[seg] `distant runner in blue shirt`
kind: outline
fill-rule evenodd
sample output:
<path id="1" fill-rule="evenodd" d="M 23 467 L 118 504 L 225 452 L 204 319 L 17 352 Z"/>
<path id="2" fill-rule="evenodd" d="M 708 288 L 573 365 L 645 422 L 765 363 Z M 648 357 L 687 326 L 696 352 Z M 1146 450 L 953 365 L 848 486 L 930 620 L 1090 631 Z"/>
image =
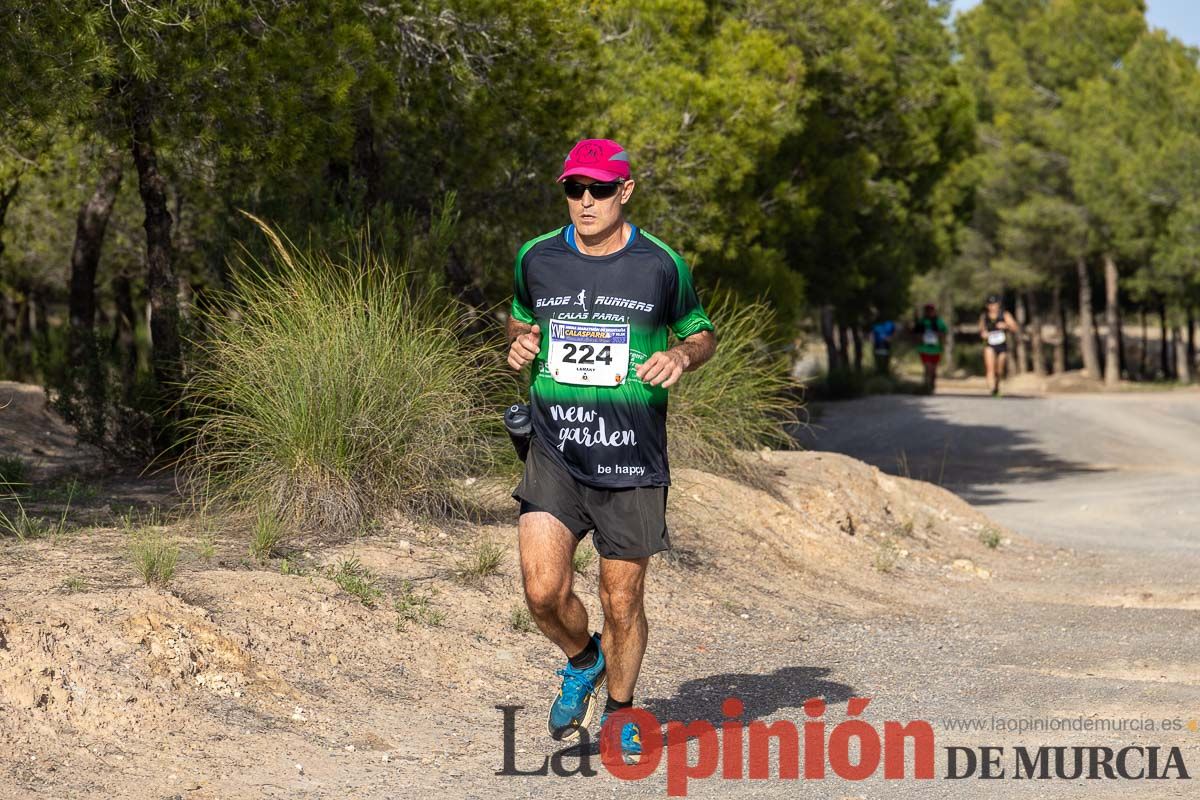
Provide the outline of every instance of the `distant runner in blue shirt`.
<path id="1" fill-rule="evenodd" d="M 878 373 L 886 375 L 889 371 L 889 363 L 891 348 L 891 340 L 895 335 L 897 327 L 893 320 L 881 320 L 873 326 L 871 332 L 875 364 Z"/>

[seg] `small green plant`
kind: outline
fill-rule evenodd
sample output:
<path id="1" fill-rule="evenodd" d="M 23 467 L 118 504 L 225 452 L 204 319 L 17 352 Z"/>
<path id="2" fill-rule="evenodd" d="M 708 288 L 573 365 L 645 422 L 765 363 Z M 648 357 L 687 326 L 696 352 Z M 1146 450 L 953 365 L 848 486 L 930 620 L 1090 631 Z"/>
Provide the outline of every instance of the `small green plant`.
<path id="1" fill-rule="evenodd" d="M 279 554 L 279 550 L 285 536 L 283 524 L 274 514 L 264 509 L 259 509 L 255 519 L 250 546 L 250 556 L 260 563 L 264 563 L 271 558 Z"/>
<path id="2" fill-rule="evenodd" d="M 487 539 L 481 539 L 475 545 L 468 556 L 460 563 L 459 576 L 463 583 L 476 583 L 499 572 L 505 556 L 505 547 L 500 543 Z"/>
<path id="3" fill-rule="evenodd" d="M 384 593 L 377 587 L 377 577 L 356 558 L 344 559 L 335 566 L 327 570 L 328 577 L 343 591 L 356 597 L 365 606 L 373 608 L 378 598 Z"/>
<path id="4" fill-rule="evenodd" d="M 880 544 L 875 553 L 873 565 L 876 570 L 882 573 L 890 573 L 895 569 L 899 555 L 898 549 L 895 544 L 891 539 L 885 539 Z"/>
<path id="5" fill-rule="evenodd" d="M 979 538 L 982 543 L 989 548 L 996 549 L 1001 544 L 1002 538 L 1000 532 L 994 528 L 987 528 L 980 534 Z"/>
<path id="6" fill-rule="evenodd" d="M 596 559 L 596 552 L 593 548 L 582 546 L 577 547 L 572 557 L 572 567 L 575 573 L 581 575 L 585 575 Z"/>
<path id="7" fill-rule="evenodd" d="M 894 531 L 895 535 L 905 537 L 913 537 L 915 532 L 915 524 L 912 519 L 908 519 L 896 526 Z"/>
<path id="8" fill-rule="evenodd" d="M 520 633 L 530 633 L 535 631 L 536 627 L 532 617 L 526 606 L 522 605 L 515 605 L 512 609 L 510 617 L 510 625 L 513 631 Z"/>
<path id="9" fill-rule="evenodd" d="M 306 572 L 304 568 L 291 562 L 288 558 L 282 558 L 280 564 L 280 572 L 282 575 L 295 576 L 304 576 Z"/>
<path id="10" fill-rule="evenodd" d="M 215 556 L 216 549 L 215 540 L 212 534 L 206 533 L 200 536 L 197 546 L 197 554 L 205 563 L 209 563 Z"/>
<path id="11" fill-rule="evenodd" d="M 70 508 L 70 499 L 55 522 L 39 516 L 30 516 L 18 495 L 13 494 L 5 499 L 13 503 L 16 509 L 10 512 L 0 506 L 0 534 L 11 535 L 21 541 L 43 538 L 58 538 L 67 532 L 67 518 Z"/>
<path id="12" fill-rule="evenodd" d="M 28 472 L 27 464 L 17 456 L 0 456 L 0 486 L 11 486 L 25 483 Z"/>
<path id="13" fill-rule="evenodd" d="M 86 580 L 80 576 L 72 576 L 65 579 L 62 584 L 63 590 L 70 594 L 81 592 L 86 590 L 87 586 Z"/>
<path id="14" fill-rule="evenodd" d="M 399 596 L 395 599 L 394 608 L 398 615 L 397 624 L 397 631 L 403 631 L 409 622 L 432 627 L 439 627 L 445 622 L 445 612 L 431 608 L 432 595 L 417 593 L 411 581 L 405 581 L 401 584 Z"/>
<path id="15" fill-rule="evenodd" d="M 167 538 L 164 532 L 151 528 L 132 531 L 129 552 L 136 571 L 146 585 L 163 587 L 169 583 L 174 575 L 179 556 L 179 548 Z"/>
<path id="16" fill-rule="evenodd" d="M 74 477 L 46 485 L 32 487 L 30 494 L 33 499 L 44 502 L 65 502 L 69 503 L 76 499 L 80 499 L 86 501 L 94 499 L 99 493 L 98 487 L 90 483 L 83 483 Z"/>

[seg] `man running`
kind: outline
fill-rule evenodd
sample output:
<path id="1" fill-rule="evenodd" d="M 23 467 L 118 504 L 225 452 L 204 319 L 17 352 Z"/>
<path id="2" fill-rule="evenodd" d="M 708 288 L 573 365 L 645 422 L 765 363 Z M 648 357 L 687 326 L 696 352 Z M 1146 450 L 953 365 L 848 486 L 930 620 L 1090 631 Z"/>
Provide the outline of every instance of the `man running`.
<path id="1" fill-rule="evenodd" d="M 896 325 L 894 321 L 881 318 L 871 329 L 871 334 L 873 346 L 874 361 L 877 373 L 885 375 L 889 373 L 889 365 L 892 340 L 896 332 Z"/>
<path id="2" fill-rule="evenodd" d="M 984 342 L 984 356 L 987 384 L 993 396 L 998 396 L 1000 392 L 1000 384 L 1005 374 L 1008 333 L 1019 333 L 1019 327 L 1016 321 L 1008 311 L 1002 309 L 1000 295 L 992 294 L 986 298 L 985 310 L 981 313 L 979 321 L 979 330 L 981 338 Z"/>
<path id="3" fill-rule="evenodd" d="M 930 303 L 924 306 L 924 313 L 915 326 L 915 332 L 918 338 L 917 350 L 924 368 L 924 386 L 926 393 L 932 394 L 935 389 L 937 371 L 944 345 L 945 336 L 948 330 L 946 324 L 938 315 L 934 304 Z"/>
<path id="4" fill-rule="evenodd" d="M 523 479 L 512 496 L 520 501 L 519 550 L 526 602 L 541 631 L 567 655 L 560 689 L 549 711 L 548 728 L 554 739 L 571 740 L 590 724 L 599 688 L 608 680 L 601 728 L 610 714 L 631 707 L 648 631 L 643 605 L 644 582 L 650 555 L 670 547 L 664 514 L 669 480 L 665 430 L 668 388 L 709 359 L 716 349 L 714 328 L 697 298 L 688 265 L 662 241 L 626 222 L 624 210 L 635 188 L 626 151 L 612 140 L 581 140 L 567 156 L 561 176 L 571 224 L 528 241 L 519 251 L 515 264 L 514 298 L 507 327 L 510 366 L 517 371 L 531 363 L 531 412 L 534 432 Z M 589 530 L 600 557 L 600 599 L 604 614 L 603 634 L 590 634 L 586 609 L 573 590 L 572 555 Z M 641 754 L 640 733 L 633 722 L 623 722 L 619 735 L 625 763 L 636 763 Z M 668 348 L 670 332 L 680 340 Z"/>

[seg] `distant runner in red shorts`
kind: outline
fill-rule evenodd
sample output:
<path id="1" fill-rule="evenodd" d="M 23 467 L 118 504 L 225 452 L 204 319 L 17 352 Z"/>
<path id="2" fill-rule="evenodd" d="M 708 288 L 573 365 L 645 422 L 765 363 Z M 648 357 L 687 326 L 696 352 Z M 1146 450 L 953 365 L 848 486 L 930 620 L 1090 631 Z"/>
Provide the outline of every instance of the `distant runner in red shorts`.
<path id="1" fill-rule="evenodd" d="M 929 303 L 924 306 L 924 314 L 917 322 L 915 332 L 919 340 L 917 351 L 924 367 L 924 384 L 926 392 L 932 394 L 935 389 L 937 370 L 943 350 L 945 336 L 948 330 L 946 323 L 938 316 L 935 304 Z"/>

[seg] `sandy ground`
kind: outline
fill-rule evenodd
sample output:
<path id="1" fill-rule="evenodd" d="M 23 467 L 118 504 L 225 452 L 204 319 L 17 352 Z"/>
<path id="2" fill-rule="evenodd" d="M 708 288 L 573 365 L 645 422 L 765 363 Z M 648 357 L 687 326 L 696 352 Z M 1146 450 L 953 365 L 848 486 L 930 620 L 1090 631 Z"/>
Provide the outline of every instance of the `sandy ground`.
<path id="1" fill-rule="evenodd" d="M 169 481 L 93 477 L 95 491 L 74 502 L 71 532 L 22 542 L 0 537 L 0 797 L 159 798 L 395 798 L 399 797 L 664 796 L 665 768 L 643 781 L 622 782 L 600 770 L 596 777 L 496 776 L 504 762 L 500 704 L 520 705 L 513 738 L 517 768 L 531 770 L 556 749 L 543 730 L 561 659 L 539 636 L 512 624 L 520 603 L 512 519 L 485 526 L 444 526 L 397 518 L 378 535 L 351 541 L 293 540 L 286 573 L 279 558 L 261 566 L 247 558 L 246 521 L 172 516 L 149 510 L 176 504 Z M 909 475 L 922 478 L 944 451 L 955 481 L 942 480 L 999 522 L 936 485 L 902 477 L 885 445 L 928 417 L 975 429 L 961 442 L 988 442 L 987 426 L 1034 437 L 1052 415 L 1004 410 L 1030 401 L 971 398 L 982 418 L 967 423 L 952 398 L 875 398 L 885 405 L 838 404 L 820 416 L 816 446 L 858 452 L 884 470 L 829 452 L 764 454 L 780 486 L 774 496 L 695 471 L 678 468 L 670 513 L 674 554 L 654 561 L 648 588 L 651 635 L 637 702 L 663 719 L 721 721 L 720 701 L 730 695 L 743 699 L 746 719 L 803 721 L 805 698 L 824 697 L 829 728 L 845 719 L 850 697 L 870 697 L 867 721 L 928 719 L 938 735 L 937 781 L 695 780 L 688 787 L 694 797 L 1183 797 L 1190 781 L 942 781 L 946 745 L 1174 744 L 1200 770 L 1200 733 L 1028 733 L 948 731 L 946 718 L 1200 716 L 1200 676 L 1195 665 L 1194 555 L 1185 526 L 1148 535 L 1146 548 L 1119 549 L 1100 514 L 1075 538 L 1051 522 L 1062 507 L 1052 485 L 1099 474 L 1067 468 L 1076 459 L 1041 440 L 977 473 L 937 437 L 915 436 L 906 448 Z M 176 539 L 184 552 L 179 572 L 166 591 L 140 586 L 127 554 L 130 527 L 148 524 Z M 322 569 L 348 557 L 373 570 L 380 593 L 370 608 L 337 587 Z M 480 541 L 498 541 L 507 553 L 497 575 L 468 584 L 455 576 Z M 43 454 L 41 481 L 53 482 L 73 461 L 67 446 Z M 579 577 L 577 588 L 599 626 L 595 563 Z M 1157 461 L 1167 481 L 1188 454 Z M 52 514 L 60 506 L 48 494 L 35 508 Z M 996 500 L 1011 485 L 1034 494 Z M 1 412 L 0 425 L 28 426 Z M 23 414 L 42 414 L 31 400 Z"/>

